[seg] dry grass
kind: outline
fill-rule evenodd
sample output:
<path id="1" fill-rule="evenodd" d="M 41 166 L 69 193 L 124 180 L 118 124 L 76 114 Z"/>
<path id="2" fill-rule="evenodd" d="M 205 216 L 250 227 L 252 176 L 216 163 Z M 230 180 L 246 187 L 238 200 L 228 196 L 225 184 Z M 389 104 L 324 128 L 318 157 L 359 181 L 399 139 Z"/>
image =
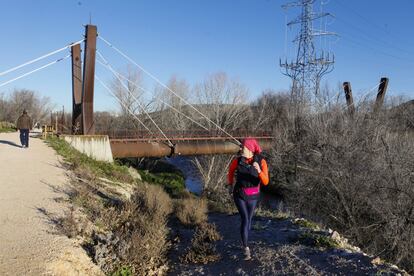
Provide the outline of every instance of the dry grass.
<path id="1" fill-rule="evenodd" d="M 207 201 L 203 199 L 192 197 L 194 198 L 190 198 L 182 199 L 177 201 L 175 207 L 175 214 L 181 223 L 187 226 L 193 226 L 198 225 L 207 221 Z"/>
<path id="2" fill-rule="evenodd" d="M 139 275 L 157 275 L 162 274 L 167 270 L 166 261 L 166 253 L 169 247 L 168 238 L 168 230 L 166 226 L 168 216 L 172 210 L 172 204 L 171 200 L 161 187 L 149 185 L 140 185 L 133 194 L 130 201 L 126 202 L 117 208 L 110 208 L 104 215 L 104 223 L 110 226 L 112 235 L 107 238 L 108 242 L 106 245 L 101 245 L 98 251 L 104 252 L 109 251 L 111 255 L 116 256 L 116 261 L 110 266 L 107 265 L 108 259 L 104 258 L 99 261 L 106 267 L 105 272 L 111 272 L 115 269 L 124 265 L 130 266 L 134 274 Z"/>
<path id="3" fill-rule="evenodd" d="M 195 231 L 191 242 L 191 246 L 188 250 L 185 255 L 181 257 L 181 260 L 186 263 L 198 263 L 205 264 L 216 261 L 220 259 L 220 254 L 217 253 L 215 245 L 215 242 L 222 239 L 221 235 L 218 232 L 215 224 L 205 223 L 198 225 Z"/>

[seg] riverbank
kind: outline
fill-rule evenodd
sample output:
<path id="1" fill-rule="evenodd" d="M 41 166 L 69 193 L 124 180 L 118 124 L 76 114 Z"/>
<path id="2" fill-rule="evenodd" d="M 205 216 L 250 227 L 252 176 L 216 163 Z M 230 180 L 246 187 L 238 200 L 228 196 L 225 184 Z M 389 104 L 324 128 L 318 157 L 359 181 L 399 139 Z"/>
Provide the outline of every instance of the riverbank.
<path id="1" fill-rule="evenodd" d="M 280 210 L 269 211 L 261 207 L 257 211 L 251 235 L 252 261 L 243 261 L 238 232 L 239 219 L 234 207 L 217 206 L 214 202 L 199 199 L 187 191 L 174 199 L 164 191 L 160 183 L 152 184 L 147 182 L 135 171 L 119 165 L 96 162 L 78 153 L 59 140 L 52 140 L 51 145 L 66 158 L 64 165 L 72 172 L 71 187 L 67 192 L 73 208 L 66 216 L 54 219 L 57 228 L 68 236 L 81 242 L 84 249 L 105 274 L 114 275 L 160 275 L 164 274 L 177 275 L 235 275 L 283 275 L 287 274 L 304 275 L 337 274 L 341 275 L 354 274 L 371 274 L 386 273 L 390 275 L 405 274 L 394 266 L 385 263 L 374 256 L 367 256 L 357 248 L 350 245 L 336 231 L 326 230 L 313 223 L 292 217 Z M 213 212 L 220 209 L 226 213 Z"/>

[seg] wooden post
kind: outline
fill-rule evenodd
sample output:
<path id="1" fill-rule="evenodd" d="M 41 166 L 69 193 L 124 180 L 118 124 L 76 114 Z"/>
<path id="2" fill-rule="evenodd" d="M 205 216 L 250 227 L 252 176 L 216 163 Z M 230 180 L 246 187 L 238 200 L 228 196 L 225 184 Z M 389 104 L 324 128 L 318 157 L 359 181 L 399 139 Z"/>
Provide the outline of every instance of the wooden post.
<path id="1" fill-rule="evenodd" d="M 344 90 L 347 104 L 348 108 L 348 112 L 352 117 L 355 111 L 355 107 L 353 101 L 352 91 L 350 82 L 344 82 L 343 85 Z"/>
<path id="2" fill-rule="evenodd" d="M 55 118 L 55 131 L 58 132 L 58 114 L 56 111 Z"/>
<path id="3" fill-rule="evenodd" d="M 378 92 L 374 109 L 374 112 L 376 112 L 380 110 L 382 108 L 383 104 L 389 81 L 389 79 L 385 77 L 382 77 L 380 83 L 378 90 Z"/>
<path id="4" fill-rule="evenodd" d="M 80 44 L 76 44 L 71 47 L 72 63 L 72 134 L 82 134 L 83 129 L 81 128 L 82 124 L 82 79 L 81 56 L 81 51 Z"/>
<path id="5" fill-rule="evenodd" d="M 86 135 L 94 134 L 95 131 L 93 115 L 93 107 L 94 89 L 95 67 L 96 43 L 97 31 L 97 27 L 93 25 L 87 25 L 86 28 L 84 58 L 83 78 L 82 89 L 82 122 L 83 134 Z"/>
<path id="6" fill-rule="evenodd" d="M 65 118 L 66 120 L 65 115 L 64 105 L 62 108 L 61 123 L 61 132 L 63 133 L 65 130 L 65 125 L 66 123 Z"/>

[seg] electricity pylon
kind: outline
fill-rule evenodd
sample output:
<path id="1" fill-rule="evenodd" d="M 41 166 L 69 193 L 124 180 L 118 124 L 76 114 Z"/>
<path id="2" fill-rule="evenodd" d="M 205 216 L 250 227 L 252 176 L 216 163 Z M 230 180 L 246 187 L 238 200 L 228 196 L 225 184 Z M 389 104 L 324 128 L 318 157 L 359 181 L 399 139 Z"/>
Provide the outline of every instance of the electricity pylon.
<path id="1" fill-rule="evenodd" d="M 283 63 L 281 59 L 279 61 L 283 74 L 289 76 L 292 80 L 292 100 L 297 103 L 303 103 L 306 99 L 311 100 L 316 100 L 319 93 L 321 78 L 326 74 L 332 71 L 334 67 L 334 55 L 321 49 L 318 52 L 315 48 L 314 41 L 315 36 L 321 36 L 336 35 L 335 33 L 313 29 L 313 22 L 318 19 L 322 19 L 323 17 L 332 16 L 330 13 L 313 13 L 313 5 L 316 0 L 300 0 L 281 6 L 285 9 L 293 7 L 300 7 L 302 10 L 300 15 L 295 19 L 286 24 L 289 27 L 293 25 L 300 24 L 300 30 L 293 42 L 297 44 L 297 52 L 296 59 L 289 63 L 286 59 Z"/>

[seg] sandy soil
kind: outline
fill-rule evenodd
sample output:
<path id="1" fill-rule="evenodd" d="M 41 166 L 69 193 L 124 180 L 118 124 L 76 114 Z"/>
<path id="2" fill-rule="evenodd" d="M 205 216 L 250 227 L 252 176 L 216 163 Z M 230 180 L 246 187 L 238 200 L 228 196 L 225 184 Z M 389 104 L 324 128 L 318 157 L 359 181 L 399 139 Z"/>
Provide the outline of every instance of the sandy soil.
<path id="1" fill-rule="evenodd" d="M 59 159 L 54 150 L 50 148 L 42 141 L 36 138 L 31 138 L 28 149 L 21 148 L 18 133 L 0 133 L 0 275 L 96 275 L 101 274 L 99 269 L 94 265 L 76 242 L 60 235 L 55 234 L 53 227 L 45 213 L 61 216 L 67 207 L 60 199 L 65 198 L 64 193 L 58 191 L 64 187 L 68 180 L 64 170 L 60 165 Z"/>

